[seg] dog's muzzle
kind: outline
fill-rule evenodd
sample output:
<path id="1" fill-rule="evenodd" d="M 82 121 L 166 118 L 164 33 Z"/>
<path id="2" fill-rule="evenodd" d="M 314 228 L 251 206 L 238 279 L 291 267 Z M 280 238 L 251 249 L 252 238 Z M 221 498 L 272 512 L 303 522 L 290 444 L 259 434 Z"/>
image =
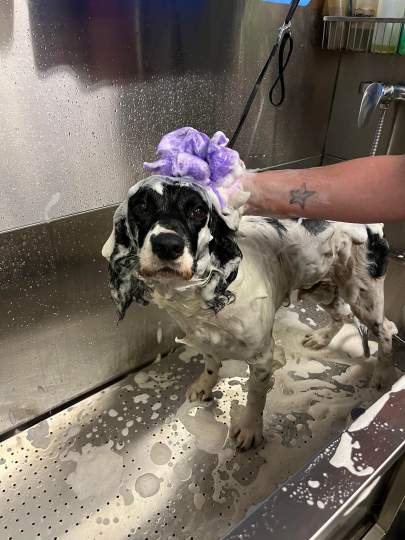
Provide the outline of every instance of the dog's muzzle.
<path id="1" fill-rule="evenodd" d="M 151 243 L 152 251 L 160 260 L 165 261 L 173 261 L 179 258 L 183 254 L 185 245 L 184 239 L 176 233 L 160 233 L 151 237 Z"/>
<path id="2" fill-rule="evenodd" d="M 193 275 L 193 269 L 194 263 L 193 258 L 186 244 L 185 238 L 173 231 L 167 230 L 152 232 L 149 234 L 140 252 L 140 274 L 145 277 L 156 279 L 172 279 L 175 277 L 185 280 L 190 280 Z"/>

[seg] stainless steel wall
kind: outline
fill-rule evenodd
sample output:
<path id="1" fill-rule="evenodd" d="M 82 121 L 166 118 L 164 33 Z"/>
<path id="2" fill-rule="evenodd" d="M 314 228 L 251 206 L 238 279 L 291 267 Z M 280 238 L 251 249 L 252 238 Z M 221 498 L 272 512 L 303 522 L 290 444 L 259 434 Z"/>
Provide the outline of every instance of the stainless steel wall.
<path id="1" fill-rule="evenodd" d="M 379 115 L 376 113 L 369 126 L 359 129 L 357 125 L 357 118 L 362 96 L 359 90 L 361 82 L 376 81 L 400 83 L 405 81 L 404 56 L 378 54 L 342 53 L 329 129 L 326 144 L 326 154 L 337 159 L 350 159 L 368 155 L 370 150 Z M 387 118 L 378 154 L 393 153 L 405 153 L 405 143 L 404 132 L 400 128 L 404 129 L 405 117 L 405 109 L 404 104 L 399 104 L 390 108 Z M 396 131 L 392 130 L 396 120 Z"/>
<path id="2" fill-rule="evenodd" d="M 405 83 L 405 65 L 403 56 L 376 54 L 349 54 L 342 54 L 335 95 L 326 145 L 325 163 L 346 159 L 345 160 L 368 155 L 378 120 L 377 113 L 368 127 L 357 129 L 357 117 L 361 99 L 359 91 L 360 83 L 370 81 L 379 81 L 389 83 Z M 386 312 L 405 332 L 405 264 L 393 260 L 390 264 L 386 285 Z M 405 154 L 405 103 L 399 103 L 391 106 L 386 120 L 378 154 Z M 387 224 L 385 228 L 386 235 L 391 247 L 405 251 L 405 223 L 398 224 Z M 383 183 L 385 178 L 380 178 Z"/>
<path id="3" fill-rule="evenodd" d="M 287 7 L 254 0 L 167 0 L 115 2 L 111 0 L 14 0 L 6 0 L 2 21 L 3 38 L 0 42 L 0 135 L 2 142 L 0 158 L 0 230 L 8 230 L 116 203 L 121 200 L 134 179 L 142 177 L 142 161 L 153 158 L 156 144 L 164 132 L 186 124 L 211 133 L 218 129 L 231 133 L 236 125 L 243 105 L 256 76 L 265 60 Z M 296 31 L 295 53 L 287 74 L 288 98 L 280 111 L 270 107 L 267 98 L 268 80 L 240 139 L 239 149 L 249 164 L 267 166 L 312 157 L 319 161 L 323 142 L 336 62 L 334 56 L 319 50 L 319 0 L 298 11 L 294 24 Z"/>
<path id="4" fill-rule="evenodd" d="M 106 286 L 107 274 L 99 251 L 109 232 L 113 205 L 122 199 L 130 185 L 142 176 L 142 162 L 153 158 L 155 146 L 164 132 L 187 124 L 210 133 L 220 129 L 232 133 L 251 87 L 268 54 L 286 7 L 253 0 L 120 0 L 3 0 L 0 4 L 0 225 L 1 350 L 0 355 L 0 432 L 17 425 L 147 360 L 170 346 L 175 327 L 159 312 L 133 308 L 118 329 Z M 237 146 L 250 166 L 269 166 L 295 161 L 295 166 L 320 162 L 336 68 L 336 57 L 319 49 L 320 0 L 314 0 L 309 8 L 299 9 L 294 22 L 296 41 L 295 54 L 287 73 L 288 99 L 278 111 L 269 106 L 266 93 L 274 73 L 270 73 Z M 163 344 L 156 343 L 160 319 L 165 330 Z"/>

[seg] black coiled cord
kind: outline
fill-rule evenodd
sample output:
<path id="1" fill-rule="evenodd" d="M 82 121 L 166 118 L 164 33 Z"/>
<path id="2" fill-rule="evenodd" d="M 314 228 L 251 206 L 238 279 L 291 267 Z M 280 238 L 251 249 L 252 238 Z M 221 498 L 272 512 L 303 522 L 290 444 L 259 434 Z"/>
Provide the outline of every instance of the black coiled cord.
<path id="1" fill-rule="evenodd" d="M 269 92 L 269 98 L 270 102 L 273 106 L 278 107 L 284 102 L 286 93 L 285 89 L 284 72 L 287 66 L 293 51 L 293 39 L 290 33 L 288 32 L 283 35 L 281 43 L 280 43 L 278 59 L 278 76 L 274 83 Z M 275 100 L 274 95 L 278 85 L 280 85 L 280 95 L 278 101 Z M 289 47 L 286 56 L 285 55 L 286 45 Z"/>

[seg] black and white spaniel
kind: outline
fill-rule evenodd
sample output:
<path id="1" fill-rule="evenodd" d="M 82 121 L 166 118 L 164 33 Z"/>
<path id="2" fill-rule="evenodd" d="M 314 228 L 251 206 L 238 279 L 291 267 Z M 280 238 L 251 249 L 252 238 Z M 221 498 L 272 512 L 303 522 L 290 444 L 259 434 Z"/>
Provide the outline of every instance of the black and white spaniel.
<path id="1" fill-rule="evenodd" d="M 389 385 L 395 376 L 391 355 L 392 337 L 397 331 L 395 325 L 384 317 L 384 279 L 387 265 L 388 247 L 382 236 L 382 227 L 309 220 L 278 220 L 245 216 L 241 218 L 238 229 L 231 230 L 205 190 L 192 179 L 167 177 L 154 175 L 141 181 L 131 188 L 126 199 L 115 212 L 113 230 L 102 251 L 109 264 L 111 292 L 121 319 L 132 301 L 145 305 L 153 303 L 165 308 L 176 320 L 184 333 L 182 342 L 202 352 L 205 358 L 205 370 L 187 392 L 190 401 L 211 400 L 222 359 L 244 359 L 250 366 L 247 403 L 242 416 L 232 425 L 231 433 L 240 449 L 248 449 L 262 440 L 262 415 L 267 393 L 272 386 L 273 348 L 272 328 L 276 312 L 293 290 L 299 290 L 301 296 L 309 296 L 322 305 L 332 318 L 329 324 L 307 336 L 304 345 L 310 348 L 320 348 L 326 346 L 348 318 L 354 315 L 366 326 L 378 341 L 378 358 L 372 383 L 380 388 Z"/>

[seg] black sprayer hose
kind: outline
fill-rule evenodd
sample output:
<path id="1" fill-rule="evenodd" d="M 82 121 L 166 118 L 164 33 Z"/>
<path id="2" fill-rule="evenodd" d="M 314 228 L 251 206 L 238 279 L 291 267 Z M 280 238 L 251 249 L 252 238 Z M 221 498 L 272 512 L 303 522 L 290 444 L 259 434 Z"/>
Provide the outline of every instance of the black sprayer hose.
<path id="1" fill-rule="evenodd" d="M 282 26 L 279 31 L 278 37 L 271 50 L 270 54 L 259 75 L 254 85 L 243 110 L 238 124 L 231 138 L 228 146 L 232 149 L 239 135 L 241 130 L 250 111 L 251 107 L 270 64 L 280 46 L 279 63 L 279 75 L 272 88 L 269 97 L 273 105 L 273 92 L 278 83 L 280 83 L 281 89 L 280 99 L 275 106 L 279 106 L 284 101 L 285 93 L 285 86 L 283 74 L 286 67 L 291 56 L 293 48 L 293 43 L 291 35 L 289 31 L 289 26 L 300 0 L 292 0 L 289 10 Z M 287 57 L 284 61 L 284 51 L 288 40 L 290 46 Z"/>

